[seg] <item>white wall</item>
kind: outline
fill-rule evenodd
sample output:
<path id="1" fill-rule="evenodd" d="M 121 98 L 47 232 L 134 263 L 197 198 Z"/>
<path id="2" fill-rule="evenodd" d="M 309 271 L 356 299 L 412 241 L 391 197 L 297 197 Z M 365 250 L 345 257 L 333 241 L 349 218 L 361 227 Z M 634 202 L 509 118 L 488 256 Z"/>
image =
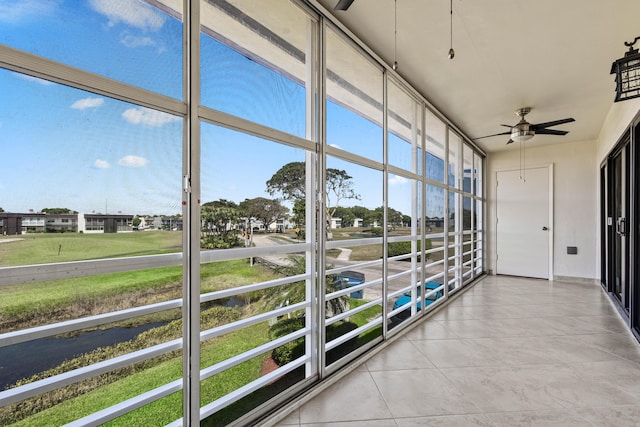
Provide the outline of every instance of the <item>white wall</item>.
<path id="1" fill-rule="evenodd" d="M 598 196 L 598 171 L 596 159 L 596 141 L 587 141 L 571 143 L 562 143 L 560 139 L 552 145 L 536 147 L 536 138 L 526 142 L 525 167 L 536 167 L 554 165 L 554 220 L 553 224 L 554 250 L 554 276 L 565 276 L 590 279 L 596 278 L 598 271 L 594 262 L 597 256 Z M 489 153 L 487 163 L 487 197 L 488 219 L 487 224 L 488 262 L 489 268 L 495 272 L 496 268 L 496 173 L 500 171 L 520 169 L 520 152 L 516 143 L 514 147 L 504 151 Z M 578 255 L 567 255 L 566 246 L 577 246 Z"/>
<path id="2" fill-rule="evenodd" d="M 596 150 L 597 168 L 600 164 L 603 161 L 613 147 L 623 134 L 640 109 L 640 97 L 632 100 L 615 103 L 611 106 L 596 142 Z"/>

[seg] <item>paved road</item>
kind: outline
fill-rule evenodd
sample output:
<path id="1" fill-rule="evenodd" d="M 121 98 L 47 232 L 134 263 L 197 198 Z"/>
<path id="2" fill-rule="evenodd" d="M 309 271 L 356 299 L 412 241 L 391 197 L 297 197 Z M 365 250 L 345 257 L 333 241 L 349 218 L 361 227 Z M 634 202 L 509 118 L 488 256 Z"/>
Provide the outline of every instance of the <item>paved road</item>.
<path id="1" fill-rule="evenodd" d="M 346 248 L 339 248 L 341 251 L 337 258 L 327 258 L 327 264 L 334 268 L 358 264 L 360 262 L 350 261 L 351 250 Z M 286 241 L 278 237 L 274 238 L 271 234 L 253 234 L 253 243 L 257 246 L 272 246 L 286 244 Z M 364 274 L 366 281 L 370 281 L 382 278 L 382 264 L 371 267 L 358 267 L 353 269 Z M 388 264 L 388 274 L 393 275 L 407 270 L 411 268 L 411 263 L 406 261 L 390 261 Z M 382 284 L 364 289 L 364 300 L 372 300 L 381 297 L 382 293 Z M 388 285 L 390 292 L 406 287 L 410 281 L 410 276 L 408 275 L 401 279 L 390 281 Z M 287 255 L 269 255 L 262 257 L 269 262 L 279 265 L 289 265 L 290 261 Z"/>

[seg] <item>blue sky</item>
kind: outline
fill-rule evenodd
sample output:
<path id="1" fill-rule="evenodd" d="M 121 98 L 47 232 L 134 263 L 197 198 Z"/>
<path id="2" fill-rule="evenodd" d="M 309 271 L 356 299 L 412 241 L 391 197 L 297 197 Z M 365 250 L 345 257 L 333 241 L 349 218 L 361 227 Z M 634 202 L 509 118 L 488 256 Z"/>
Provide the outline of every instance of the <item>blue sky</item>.
<path id="1" fill-rule="evenodd" d="M 49 207 L 65 207 L 85 213 L 98 212 L 137 214 L 175 214 L 181 211 L 182 120 L 171 115 L 0 69 L 0 149 L 3 161 L 0 170 L 0 207 L 13 212 L 37 211 Z M 137 0 L 90 0 L 81 2 L 68 0 L 0 0 L 0 43 L 179 99 L 182 93 L 181 23 Z M 209 106 L 304 137 L 304 88 L 208 38 L 203 38 L 202 52 L 217 59 L 203 64 L 203 102 Z M 304 151 L 207 124 L 202 125 L 202 202 L 223 198 L 239 202 L 246 198 L 271 196 L 265 193 L 266 181 L 285 163 L 304 160 Z M 328 143 L 381 161 L 381 129 L 376 125 L 335 105 L 329 105 Z M 382 173 L 329 158 L 329 166 L 344 169 L 354 178 L 355 189 L 363 199 L 341 202 L 342 206 L 359 205 L 375 208 L 382 205 Z M 410 215 L 410 181 L 399 177 L 390 177 L 389 206 Z"/>

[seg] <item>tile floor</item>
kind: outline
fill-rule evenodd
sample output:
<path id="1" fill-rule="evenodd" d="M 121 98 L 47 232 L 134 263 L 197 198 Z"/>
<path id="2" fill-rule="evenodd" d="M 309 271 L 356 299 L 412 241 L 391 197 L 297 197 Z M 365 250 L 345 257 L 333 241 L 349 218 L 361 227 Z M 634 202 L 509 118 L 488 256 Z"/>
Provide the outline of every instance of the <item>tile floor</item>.
<path id="1" fill-rule="evenodd" d="M 599 285 L 591 285 L 497 276 L 488 276 L 432 317 L 413 328 L 384 350 L 283 419 L 277 426 L 387 427 L 438 426 L 640 426 L 640 346 L 625 326 Z"/>

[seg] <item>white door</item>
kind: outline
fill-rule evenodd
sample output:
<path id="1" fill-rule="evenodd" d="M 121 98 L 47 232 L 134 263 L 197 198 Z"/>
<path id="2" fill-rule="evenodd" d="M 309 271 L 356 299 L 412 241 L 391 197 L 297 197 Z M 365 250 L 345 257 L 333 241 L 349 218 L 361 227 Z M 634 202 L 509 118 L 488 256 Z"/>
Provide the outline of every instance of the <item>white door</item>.
<path id="1" fill-rule="evenodd" d="M 550 273 L 551 210 L 550 197 L 550 168 L 545 167 L 502 172 L 497 172 L 497 261 L 496 270 L 497 274 L 501 274 L 550 279 Z"/>

